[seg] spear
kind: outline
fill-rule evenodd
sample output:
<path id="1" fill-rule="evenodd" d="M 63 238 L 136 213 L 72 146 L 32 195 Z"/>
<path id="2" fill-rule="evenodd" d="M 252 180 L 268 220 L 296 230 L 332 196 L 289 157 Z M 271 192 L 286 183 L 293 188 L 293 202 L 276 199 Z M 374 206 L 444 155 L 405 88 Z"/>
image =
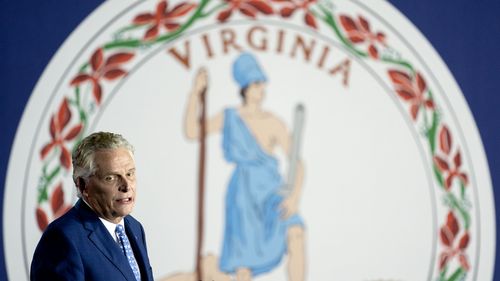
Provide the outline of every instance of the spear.
<path id="1" fill-rule="evenodd" d="M 206 141 L 206 92 L 207 88 L 205 87 L 202 92 L 200 96 L 201 110 L 199 118 L 200 125 L 199 128 L 199 142 L 200 146 L 199 155 L 198 180 L 198 195 L 197 230 L 197 238 L 196 261 L 196 280 L 201 280 L 202 275 L 201 260 L 201 253 L 203 240 L 204 224 L 204 218 L 203 214 L 204 208 L 205 175 Z"/>

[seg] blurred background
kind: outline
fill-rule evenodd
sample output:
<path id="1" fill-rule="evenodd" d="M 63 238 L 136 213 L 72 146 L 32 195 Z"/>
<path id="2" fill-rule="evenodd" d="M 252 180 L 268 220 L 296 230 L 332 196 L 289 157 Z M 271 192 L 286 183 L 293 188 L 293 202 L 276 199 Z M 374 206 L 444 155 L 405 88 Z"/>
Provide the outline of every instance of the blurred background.
<path id="1" fill-rule="evenodd" d="M 402 12 L 427 38 L 445 62 L 461 88 L 474 117 L 482 139 L 487 156 L 495 195 L 495 202 L 500 202 L 500 193 L 494 189 L 500 182 L 500 100 L 498 86 L 500 78 L 500 16 L 500 1 L 487 0 L 483 1 L 449 0 L 438 1 L 424 0 L 415 1 L 391 0 L 389 2 Z M 22 0 L 12 1 L 1 0 L 0 13 L 1 30 L 0 49 L 0 75 L 3 88 L 0 95 L 0 118 L 1 122 L 0 137 L 0 198 L 2 198 L 7 167 L 11 148 L 23 110 L 38 79 L 47 65 L 62 43 L 84 18 L 103 2 L 95 0 L 37 1 Z M 0 246 L 0 280 L 7 280 L 4 264 L 3 242 Z M 494 280 L 500 280 L 500 271 L 497 263 Z M 0 211 L 3 211 L 3 199 L 0 202 Z M 499 214 L 497 209 L 496 217 L 497 227 Z M 0 235 L 4 232 L 0 228 Z M 496 256 L 498 261 L 498 249 Z"/>

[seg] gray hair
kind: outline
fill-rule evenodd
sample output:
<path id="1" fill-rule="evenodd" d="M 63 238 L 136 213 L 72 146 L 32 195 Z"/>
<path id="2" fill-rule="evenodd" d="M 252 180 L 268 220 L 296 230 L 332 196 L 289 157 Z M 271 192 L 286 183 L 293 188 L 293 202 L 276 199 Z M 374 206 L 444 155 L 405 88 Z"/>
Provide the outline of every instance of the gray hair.
<path id="1" fill-rule="evenodd" d="M 133 147 L 122 135 L 108 132 L 96 132 L 86 137 L 80 142 L 72 153 L 73 175 L 73 182 L 77 183 L 78 178 L 82 178 L 87 179 L 95 172 L 94 153 L 99 150 L 108 149 L 127 148 L 133 155 L 134 151 Z M 80 191 L 77 187 L 78 193 L 78 197 L 81 197 Z"/>

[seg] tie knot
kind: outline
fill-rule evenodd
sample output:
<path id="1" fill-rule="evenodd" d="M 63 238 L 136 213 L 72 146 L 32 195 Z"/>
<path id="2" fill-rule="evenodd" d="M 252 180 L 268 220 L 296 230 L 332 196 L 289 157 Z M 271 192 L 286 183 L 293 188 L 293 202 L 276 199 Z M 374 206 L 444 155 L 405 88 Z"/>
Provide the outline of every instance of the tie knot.
<path id="1" fill-rule="evenodd" d="M 118 234 L 124 234 L 124 229 L 123 225 L 119 224 L 116 226 L 115 232 Z"/>

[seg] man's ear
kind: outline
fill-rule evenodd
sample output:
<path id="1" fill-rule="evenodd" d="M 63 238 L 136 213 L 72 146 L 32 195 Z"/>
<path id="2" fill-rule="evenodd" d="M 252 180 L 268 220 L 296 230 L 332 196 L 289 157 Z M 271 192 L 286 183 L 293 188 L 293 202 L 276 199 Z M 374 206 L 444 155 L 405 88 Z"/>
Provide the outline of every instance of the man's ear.
<path id="1" fill-rule="evenodd" d="M 86 183 L 84 179 L 81 177 L 80 176 L 77 180 L 77 187 L 79 190 L 81 194 L 83 194 L 86 187 Z"/>

